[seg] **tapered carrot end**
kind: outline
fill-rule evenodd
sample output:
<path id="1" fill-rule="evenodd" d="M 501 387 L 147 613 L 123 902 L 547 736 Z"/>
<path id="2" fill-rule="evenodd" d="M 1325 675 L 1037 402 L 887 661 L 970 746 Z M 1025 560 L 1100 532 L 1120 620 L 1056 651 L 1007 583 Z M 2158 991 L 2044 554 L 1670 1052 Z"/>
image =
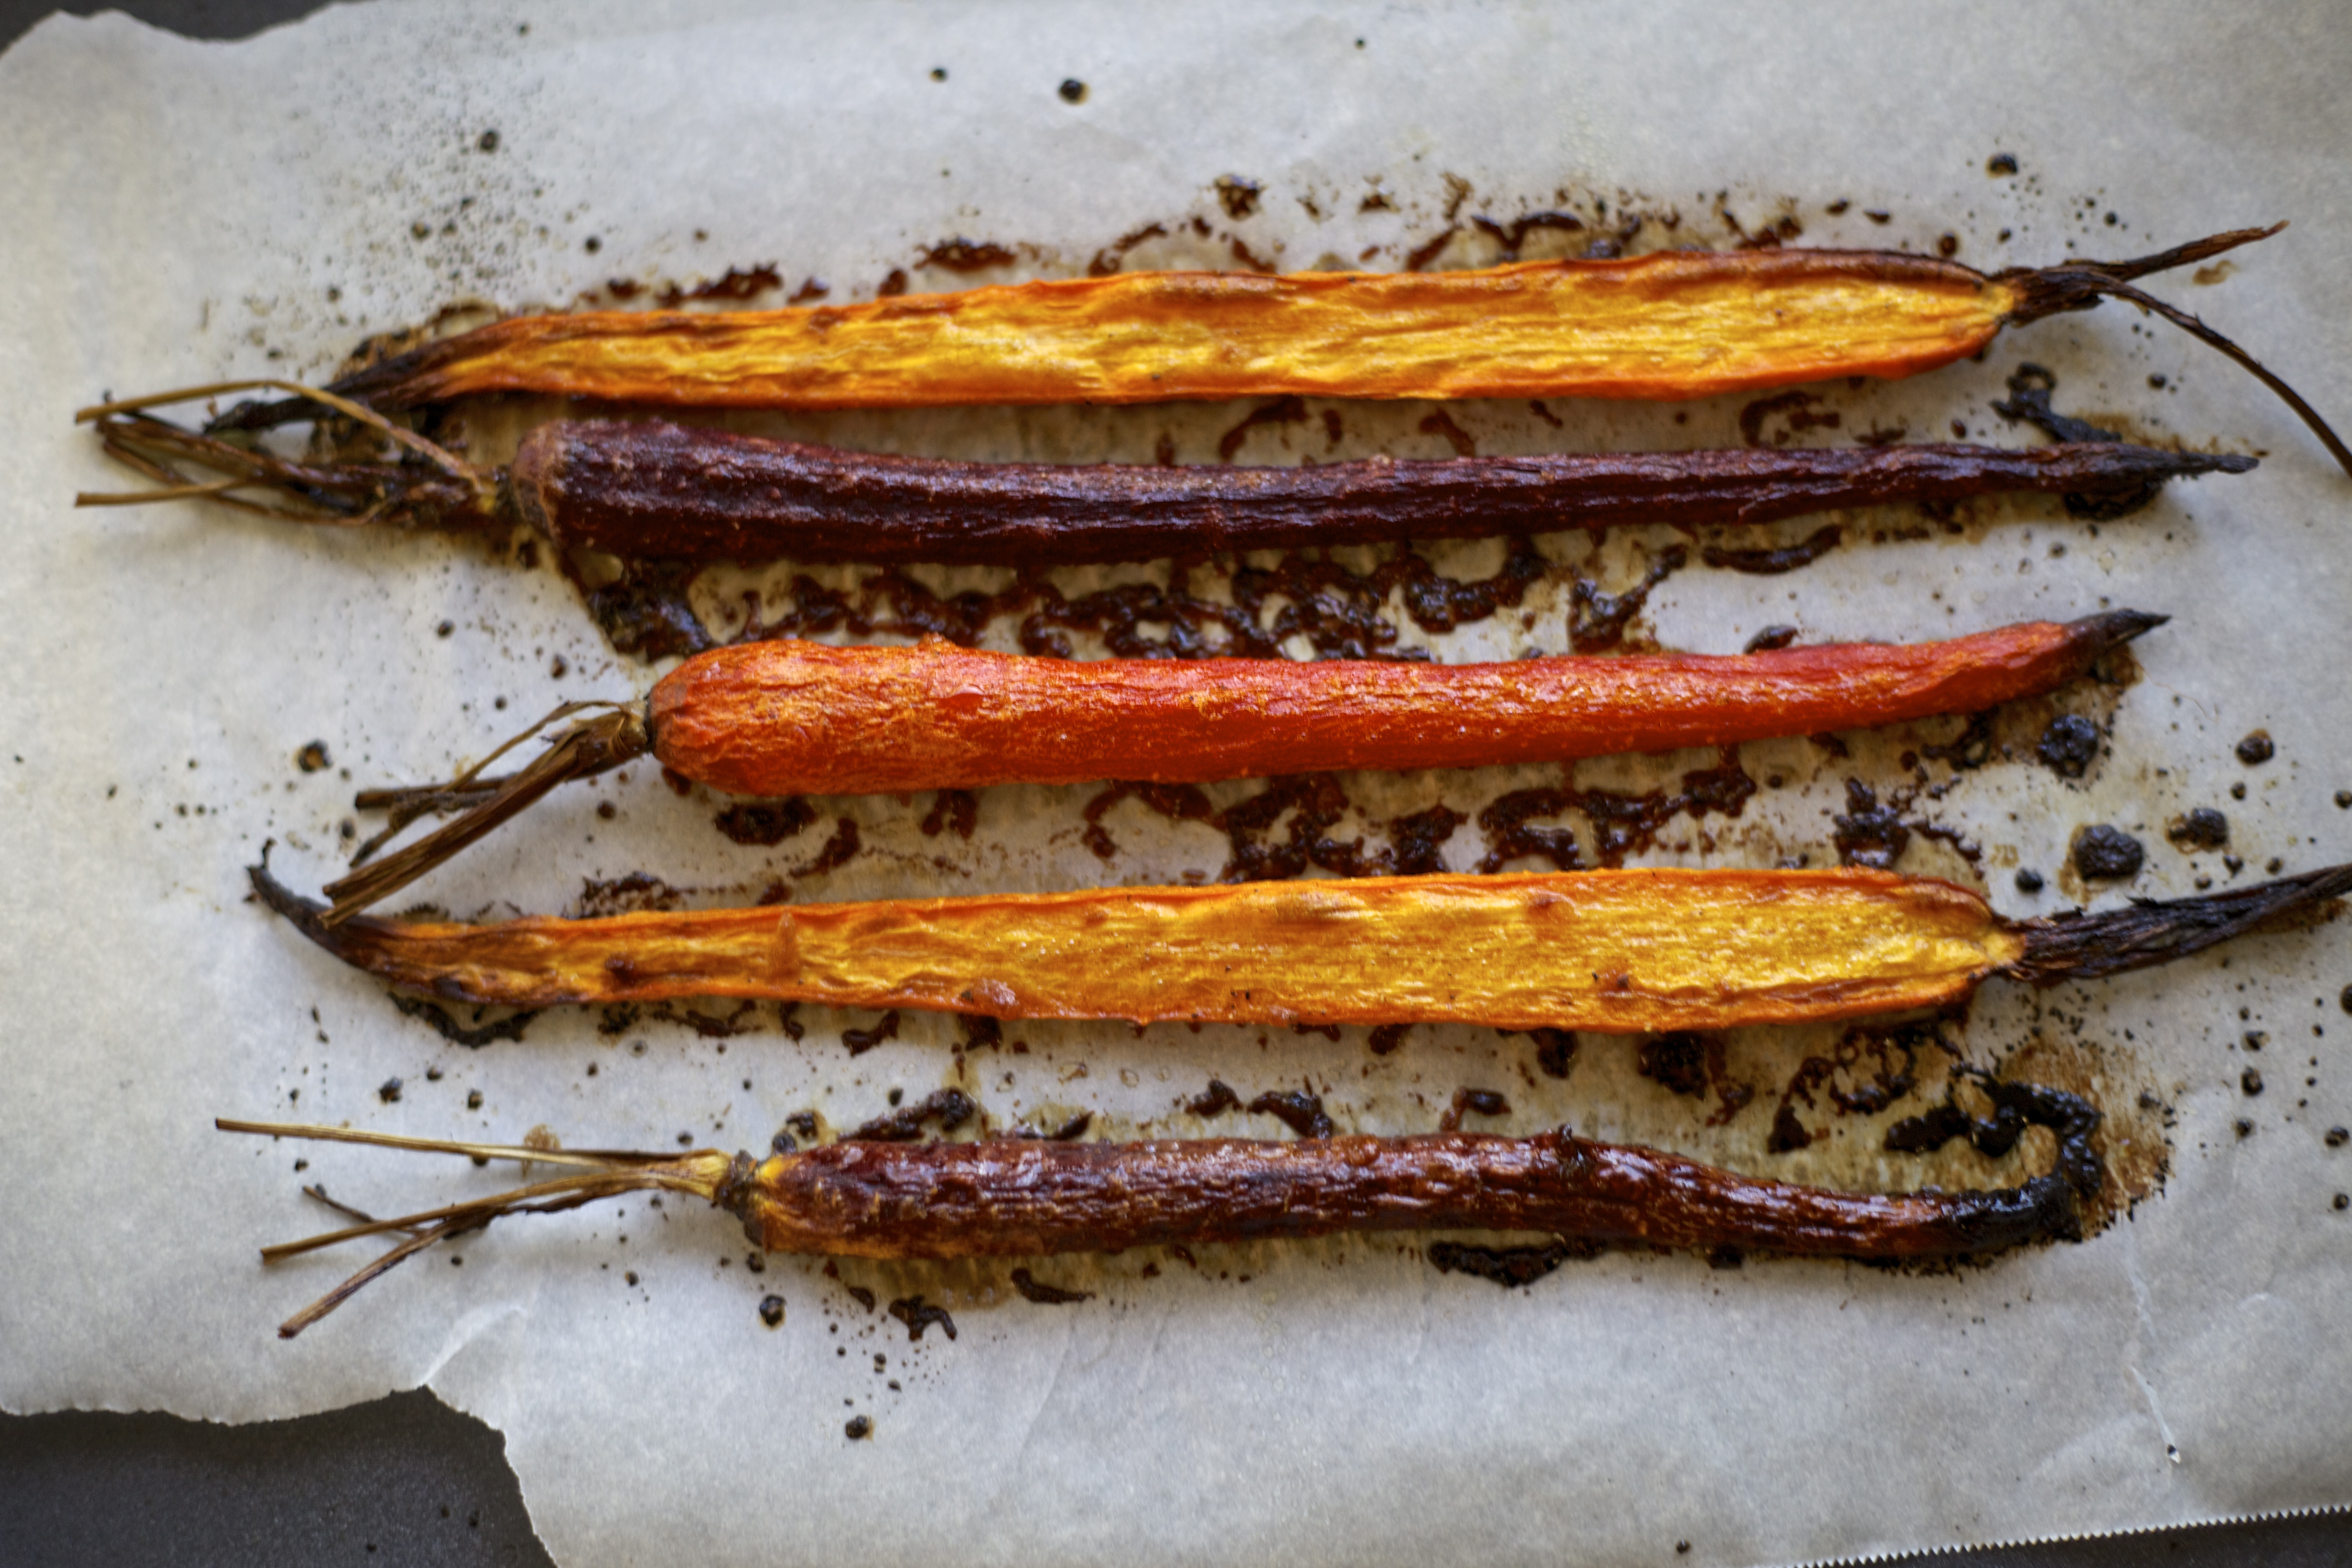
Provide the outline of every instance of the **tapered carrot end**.
<path id="1" fill-rule="evenodd" d="M 2147 257 L 2119 262 L 2072 261 L 2046 268 L 2010 269 L 1993 277 L 2014 291 L 2015 303 L 2005 318 L 2006 324 L 2021 325 L 2055 313 L 2090 309 L 2107 298 L 2124 300 L 2165 319 L 2225 354 L 2255 376 L 2294 410 L 2348 476 L 2352 474 L 2352 448 L 2300 394 L 2241 347 L 2189 313 L 2133 288 L 2131 279 L 2202 260 L 2278 234 L 2287 226 L 2283 222 L 2262 228 L 2226 232 Z"/>
<path id="2" fill-rule="evenodd" d="M 2073 914 L 2019 922 L 2011 928 L 2025 940 L 2025 952 L 2006 973 L 2038 987 L 2113 974 L 2172 962 L 2235 938 L 2305 917 L 2352 890 L 2352 864 L 2344 864 L 2219 894 L 2167 901 L 2139 900 L 2123 909 L 2097 915 Z"/>
<path id="3" fill-rule="evenodd" d="M 2083 618 L 2073 624 L 2073 628 L 2080 635 L 2094 658 L 2168 623 L 2171 617 L 2166 615 L 2132 609 L 2122 609 Z"/>

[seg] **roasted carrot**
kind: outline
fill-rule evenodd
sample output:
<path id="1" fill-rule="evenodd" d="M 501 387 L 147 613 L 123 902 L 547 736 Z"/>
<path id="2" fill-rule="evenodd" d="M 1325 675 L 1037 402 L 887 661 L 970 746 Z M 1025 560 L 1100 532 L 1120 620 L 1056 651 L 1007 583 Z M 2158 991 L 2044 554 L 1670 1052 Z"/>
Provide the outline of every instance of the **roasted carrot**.
<path id="1" fill-rule="evenodd" d="M 562 552 L 591 551 L 634 561 L 838 561 L 1055 566 L 1204 553 L 1644 525 L 1754 524 L 1829 509 L 1905 502 L 1937 504 L 2007 490 L 2062 494 L 2074 509 L 2113 516 L 2150 497 L 2167 479 L 2250 470 L 2256 460 L 2085 440 L 2021 450 L 1960 445 L 1488 457 L 1275 468 L 991 463 L 856 453 L 658 422 L 554 421 L 529 433 L 509 468 L 484 472 L 411 450 L 364 462 L 298 459 L 185 429 L 142 411 L 106 415 L 97 425 L 109 452 L 165 485 L 163 490 L 78 497 L 81 504 L 119 504 L 196 492 L 243 510 L 312 523 L 469 531 L 530 525 Z"/>
<path id="2" fill-rule="evenodd" d="M 395 1230 L 406 1238 L 279 1328 L 291 1338 L 390 1268 L 446 1237 L 476 1230 L 508 1214 L 555 1212 L 635 1190 L 694 1194 L 740 1218 L 752 1242 L 770 1251 L 887 1258 L 1009 1258 L 1371 1231 L 1469 1229 L 1538 1232 L 1594 1243 L 1888 1259 L 1987 1254 L 2032 1240 L 2080 1235 L 2080 1203 L 2097 1191 L 2102 1167 L 2089 1142 L 2100 1117 L 2079 1099 L 2027 1086 L 2004 1085 L 2004 1102 L 2059 1134 L 2056 1170 L 2005 1190 L 1858 1194 L 1752 1178 L 1658 1151 L 1579 1139 L 1565 1129 L 1524 1139 L 1456 1132 L 1407 1137 L 1346 1136 L 1291 1142 L 1213 1139 L 1094 1144 L 1015 1141 L 915 1145 L 847 1141 L 760 1159 L 709 1149 L 684 1154 L 572 1152 L 418 1139 L 346 1129 L 217 1120 L 221 1131 L 345 1142 L 583 1168 L 581 1173 L 407 1216 L 362 1222 L 305 1241 L 264 1248 L 265 1262 Z"/>
<path id="3" fill-rule="evenodd" d="M 881 299 L 863 304 L 725 313 L 593 312 L 509 319 L 409 352 L 333 384 L 333 392 L 379 410 L 406 409 L 483 393 L 528 392 L 644 405 L 782 408 L 898 407 L 972 404 L 1130 403 L 1298 394 L 1348 398 L 1591 397 L 1685 399 L 1853 375 L 1906 377 L 1979 353 L 2000 330 L 2118 297 L 2161 315 L 2236 359 L 2287 400 L 2350 473 L 2352 452 L 2293 390 L 2200 321 L 2131 287 L 2132 279 L 2199 261 L 2275 233 L 2284 226 L 2224 233 L 2146 258 L 1982 273 L 1953 262 L 1898 253 L 1794 249 L 1659 253 L 1629 259 L 1522 263 L 1474 271 L 1390 274 L 1133 273 Z M 303 415 L 299 401 L 233 410 L 215 428 L 263 426 Z"/>
<path id="4" fill-rule="evenodd" d="M 581 920 L 533 918 L 484 924 L 352 918 L 338 924 L 268 875 L 266 863 L 250 873 L 258 896 L 330 952 L 402 988 L 457 1001 L 523 1006 L 641 1002 L 704 995 L 1017 1017 L 1320 1025 L 1438 1022 L 1626 1033 L 1792 1023 L 1947 1005 L 1996 975 L 2045 984 L 2164 963 L 2322 903 L 2352 888 L 2352 864 L 2221 894 L 2073 919 L 2005 922 L 1979 896 L 1948 883 L 1856 868 L 1783 871 L 1658 869 L 1318 879 L 647 913 Z"/>
<path id="5" fill-rule="evenodd" d="M 648 753 L 684 776 L 737 795 L 863 794 L 1120 779 L 1178 784 L 1310 772 L 1486 766 L 1726 744 L 1969 712 L 2056 688 L 2163 617 L 2119 610 L 2064 624 L 2033 623 L 1942 642 L 1909 646 L 1832 645 L 1732 656 L 1560 657 L 1476 665 L 1349 660 L 1057 660 L 964 650 L 937 641 L 909 647 L 848 647 L 782 639 L 721 647 L 691 658 L 657 682 L 642 713 L 624 707 L 575 725 L 528 767 L 507 778 L 362 798 L 408 808 L 478 797 L 460 820 L 331 886 L 339 919 L 393 892 L 556 786 Z"/>

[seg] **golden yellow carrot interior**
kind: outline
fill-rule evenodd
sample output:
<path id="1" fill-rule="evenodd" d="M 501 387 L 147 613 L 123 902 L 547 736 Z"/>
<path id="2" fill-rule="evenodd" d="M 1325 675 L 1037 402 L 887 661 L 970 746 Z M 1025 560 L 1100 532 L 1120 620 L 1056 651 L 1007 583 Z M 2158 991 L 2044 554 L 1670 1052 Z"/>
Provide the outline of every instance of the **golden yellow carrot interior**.
<path id="1" fill-rule="evenodd" d="M 453 339 L 341 384 L 381 406 L 405 406 L 471 394 L 530 390 L 613 401 L 715 406 L 822 407 L 1152 401 L 1300 394 L 1356 398 L 1559 396 L 1691 398 L 1853 374 L 1900 377 L 1950 363 L 1982 347 L 2019 300 L 2016 286 L 1952 263 L 1887 252 L 1666 252 L 1622 260 L 1520 263 L 1479 270 L 1423 274 L 1151 272 L 997 286 L 845 305 L 728 313 L 593 312 L 509 320 Z"/>
<path id="2" fill-rule="evenodd" d="M 1638 1032 L 1840 1017 L 1945 1004 L 2023 954 L 1978 896 L 1945 882 L 1865 870 L 1776 871 L 1650 869 L 1486 876 L 1453 875 L 1153 888 L 641 914 L 577 921 L 537 917 L 496 924 L 404 923 L 363 917 L 328 928 L 311 905 L 257 872 L 263 895 L 326 948 L 399 985 L 453 999 L 523 1005 L 643 1001 L 698 995 L 781 999 L 874 1009 L 906 1007 L 1011 1017 L 1281 1023 L 1461 1023 Z"/>

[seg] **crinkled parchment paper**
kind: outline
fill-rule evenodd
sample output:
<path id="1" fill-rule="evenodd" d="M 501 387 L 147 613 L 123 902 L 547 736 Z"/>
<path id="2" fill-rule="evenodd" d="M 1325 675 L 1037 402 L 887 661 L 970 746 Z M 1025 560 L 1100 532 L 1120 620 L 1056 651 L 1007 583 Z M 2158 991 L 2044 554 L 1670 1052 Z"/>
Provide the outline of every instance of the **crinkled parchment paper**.
<path id="1" fill-rule="evenodd" d="M 747 1263 L 731 1221 L 672 1203 L 512 1223 L 409 1265 L 293 1343 L 271 1329 L 359 1259 L 330 1255 L 264 1271 L 254 1248 L 329 1223 L 302 1183 L 377 1211 L 441 1202 L 496 1178 L 459 1162 L 218 1136 L 213 1114 L 316 1118 L 437 1135 L 756 1147 L 803 1108 L 840 1130 L 953 1081 L 1001 1128 L 1095 1110 L 1097 1133 L 1203 1131 L 1180 1107 L 1214 1074 L 1243 1092 L 1312 1086 L 1344 1127 L 1426 1129 L 1462 1085 L 1506 1091 L 1504 1127 L 1654 1140 L 1748 1168 L 1868 1184 L 2013 1180 L 2030 1158 L 1930 1165 L 1875 1152 L 1885 1121 L 1800 1107 L 1827 1139 L 1793 1156 L 1765 1150 L 1785 1079 L 1826 1037 L 1737 1037 L 1728 1068 L 1758 1099 L 1730 1121 L 1633 1072 L 1633 1042 L 1589 1037 L 1567 1079 L 1534 1071 L 1528 1040 L 1424 1028 L 1378 1058 L 1360 1033 L 1009 1026 L 1000 1049 L 956 1054 L 949 1020 L 920 1018 L 854 1059 L 840 1037 L 874 1018 L 803 1010 L 803 1039 L 554 1016 L 478 1052 L 447 1043 L 242 899 L 264 839 L 299 886 L 332 876 L 354 784 L 435 776 L 562 699 L 641 691 L 652 673 L 609 650 L 562 578 L 495 546 L 293 529 L 199 506 L 77 512 L 72 493 L 122 484 L 68 415 L 95 397 L 242 374 L 328 375 L 360 340 L 463 303 L 562 307 L 614 279 L 688 286 L 762 261 L 856 300 L 903 268 L 916 289 L 1072 270 L 1151 223 L 1130 264 L 1400 264 L 1449 224 L 1560 207 L 1592 220 L 1544 255 L 1585 244 L 1609 212 L 1683 217 L 1637 241 L 1722 243 L 1793 215 L 1809 244 L 1937 246 L 1982 266 L 2140 251 L 2284 216 L 2295 226 L 2200 280 L 2155 285 L 2263 353 L 2320 405 L 2352 419 L 2352 39 L 2333 7 L 1277 6 L 1203 3 L 1174 8 L 375 4 L 221 47 L 104 18 L 47 22 L 0 60 L 0 572 L 15 674 L 0 691 L 0 862 L 9 869 L 0 1053 L 0 1398 L 10 1409 L 157 1408 L 227 1421 L 290 1415 L 422 1383 L 502 1429 L 537 1525 L 560 1561 L 1267 1559 L 1750 1563 L 2163 1523 L 2352 1500 L 2352 1217 L 2331 1207 L 2352 1166 L 2322 1135 L 2352 1113 L 2340 1060 L 2352 947 L 2341 924 L 2046 998 L 1994 985 L 1955 1040 L 1969 1058 L 2092 1092 L 2148 1196 L 2096 1238 L 1948 1275 L 1624 1254 L 1573 1264 L 1523 1291 L 1431 1270 L 1410 1238 L 1040 1263 L 1092 1301 L 1033 1306 L 997 1271 Z M 2248 877 L 2342 860 L 2352 848 L 2352 695 L 2342 671 L 2352 483 L 2250 378 L 2176 331 L 2116 305 L 2006 335 L 1985 360 L 1899 386 L 1818 388 L 1840 441 L 1873 428 L 2029 440 L 1987 409 L 2021 359 L 2055 372 L 2061 406 L 2147 436 L 2268 454 L 2255 475 L 2177 488 L 2141 517 L 2093 529 L 2045 502 L 1846 520 L 1846 547 L 1787 577 L 1688 567 L 1659 585 L 1638 626 L 1664 646 L 1726 652 L 1780 621 L 1812 638 L 1924 637 L 2123 604 L 2171 612 L 2130 686 L 2063 697 L 2113 727 L 2107 755 L 2074 784 L 2031 763 L 2033 714 L 2011 720 L 2012 752 L 1906 809 L 1981 844 L 1982 869 L 1916 836 L 1902 865 L 1981 880 L 2010 913 L 2184 892 L 2224 866 L 2165 842 L 2169 817 L 2217 805 Z M 990 792 L 971 838 L 919 831 L 927 801 L 818 801 L 815 825 L 773 849 L 736 846 L 646 769 L 557 796 L 418 890 L 456 912 L 574 908 L 583 880 L 646 872 L 716 902 L 805 869 L 840 817 L 860 825 L 862 854 L 791 884 L 797 900 L 1160 879 L 1222 865 L 1218 836 L 1115 805 L 1108 861 L 1083 842 L 1089 790 Z M 983 456 L 1211 458 L 1245 408 L 817 416 L 767 426 L 860 445 Z M 1638 859 L 1723 865 L 1828 858 L 1848 775 L 1885 787 L 1942 725 L 1832 752 L 1801 741 L 1746 750 L 1762 789 L 1738 818 L 1676 819 Z M 1686 409 L 1467 405 L 1449 412 L 1487 450 L 1737 441 L 1738 403 Z M 1438 639 L 1447 658 L 1562 648 L 1576 575 L 1615 592 L 1676 540 L 1541 541 L 1559 567 L 1514 611 Z M 1312 420 L 1252 429 L 1243 460 L 1448 450 L 1424 407 L 1348 408 L 1330 440 Z M 1345 782 L 1354 812 L 1330 831 L 1377 847 L 1394 816 L 1559 779 L 1532 771 Z M 2090 889 L 2058 874 L 2074 827 L 2105 820 L 2149 846 L 2137 881 Z M 908 1334 L 844 1285 L 948 1304 L 960 1333 Z M 917 258 L 951 236 L 1013 247 L 1012 266 L 966 279 Z M 1637 788 L 1713 760 L 1694 755 L 1580 769 L 1579 782 Z M 1456 577 L 1496 572 L 1498 543 L 1432 552 Z M 2261 727 L 2278 755 L 2249 768 L 2231 747 Z M 1484 853 L 1468 824 L 1445 847 L 1457 868 Z M 1444 263 L 1492 256 L 1466 226 Z M 1164 580 L 1165 565 L 1064 581 Z"/>

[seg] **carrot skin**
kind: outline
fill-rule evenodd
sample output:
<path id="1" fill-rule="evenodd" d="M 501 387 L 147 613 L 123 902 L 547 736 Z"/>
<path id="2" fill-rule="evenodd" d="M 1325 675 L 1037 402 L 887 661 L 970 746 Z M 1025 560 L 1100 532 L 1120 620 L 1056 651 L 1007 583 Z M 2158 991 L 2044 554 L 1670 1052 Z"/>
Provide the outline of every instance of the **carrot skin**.
<path id="1" fill-rule="evenodd" d="M 774 559 L 1034 566 L 1097 563 L 1195 553 L 1517 534 L 1661 523 L 1689 527 L 1759 523 L 1825 510 L 1902 502 L 1938 503 L 2003 491 L 2141 497 L 2166 479 L 2252 468 L 2254 460 L 2089 441 L 2014 450 L 1964 445 L 1475 457 L 1433 460 L 1369 460 L 1291 468 L 992 463 L 852 452 L 658 422 L 553 421 L 527 436 L 509 472 L 515 510 L 562 549 L 589 549 L 625 559 L 753 563 Z"/>
<path id="2" fill-rule="evenodd" d="M 2033 623 L 1927 645 L 1825 645 L 1738 656 L 1565 657 L 1466 666 L 1339 660 L 1051 660 L 944 647 L 845 647 L 783 639 L 719 648 L 688 660 L 656 684 L 648 710 L 656 752 L 667 767 L 722 790 L 746 795 L 877 793 L 1120 779 L 1171 784 L 1330 771 L 1493 766 L 1730 744 L 1974 711 L 2058 687 L 2156 617 L 2119 611 L 2067 624 Z"/>
<path id="3" fill-rule="evenodd" d="M 1752 1178 L 1654 1150 L 1587 1142 L 1563 1131 L 1527 1138 L 1457 1133 L 1391 1138 L 1349 1136 L 1289 1142 L 1219 1139 L 1093 1144 L 1015 1141 L 917 1145 L 846 1142 L 765 1160 L 728 1199 L 754 1241 L 772 1251 L 893 1258 L 1024 1257 L 1164 1245 L 1307 1237 L 1345 1231 L 1479 1229 L 1549 1233 L 1593 1242 L 1893 1258 L 1979 1253 L 2078 1230 L 2074 1188 L 2054 1174 L 2000 1191 L 1882 1194 L 1845 1193 Z"/>

